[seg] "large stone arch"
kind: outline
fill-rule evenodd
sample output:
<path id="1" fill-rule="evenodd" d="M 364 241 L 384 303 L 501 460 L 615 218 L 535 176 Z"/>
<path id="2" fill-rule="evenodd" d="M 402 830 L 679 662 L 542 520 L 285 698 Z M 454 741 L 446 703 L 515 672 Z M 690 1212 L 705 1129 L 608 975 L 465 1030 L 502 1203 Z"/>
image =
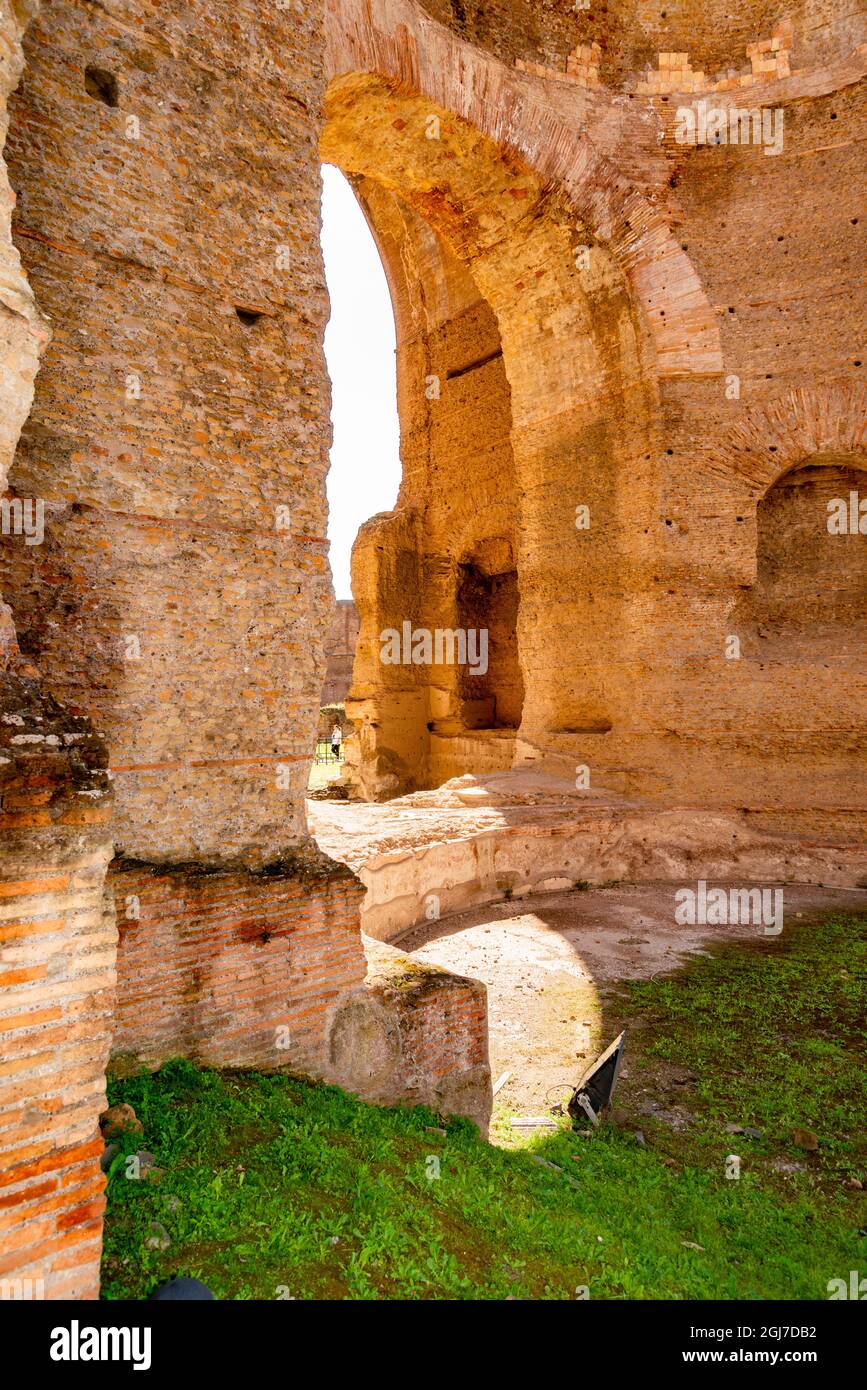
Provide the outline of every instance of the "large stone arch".
<path id="1" fill-rule="evenodd" d="M 570 199 L 521 159 L 454 114 L 373 74 L 349 74 L 331 81 L 320 148 L 323 158 L 354 175 L 385 186 L 426 222 L 470 276 L 495 315 L 511 401 L 511 438 L 517 494 L 517 567 L 522 594 L 519 621 L 520 662 L 525 682 L 521 746 L 531 750 L 559 731 L 605 727 L 608 720 L 604 670 L 611 657 L 611 634 L 622 626 L 619 612 L 627 550 L 634 564 L 636 518 L 650 503 L 655 359 L 629 277 L 609 248 L 578 222 Z M 366 781 L 380 795 L 424 783 L 427 773 L 424 735 L 408 740 L 404 714 L 390 718 L 370 695 L 384 682 L 377 665 L 379 625 L 367 621 L 362 602 L 362 631 L 354 684 L 368 757 L 379 759 L 379 773 Z M 383 543 L 382 522 L 366 541 L 379 552 L 413 554 L 411 499 L 405 493 L 392 524 L 393 540 Z M 405 412 L 423 399 L 426 379 L 415 363 L 416 380 L 401 384 Z M 420 730 L 436 717 L 421 694 L 412 722 Z M 590 507 L 590 530 L 576 529 L 576 508 Z M 381 593 L 382 583 L 368 571 L 357 586 Z M 448 410 L 448 381 L 432 411 Z M 406 576 L 395 566 L 392 581 L 406 594 Z M 356 554 L 356 574 L 364 565 L 365 539 Z M 396 613 L 390 627 L 416 616 Z M 390 279 L 400 278 L 400 267 L 392 264 Z"/>
<path id="2" fill-rule="evenodd" d="M 691 261 L 672 233 L 667 217 L 601 154 L 585 130 L 577 134 L 521 75 L 436 22 L 411 0 L 326 0 L 326 67 L 330 76 L 371 71 L 393 79 L 404 91 L 416 94 L 461 117 L 503 149 L 509 149 L 535 169 L 541 178 L 562 188 L 592 235 L 605 243 L 628 276 L 654 346 L 659 378 L 707 377 L 723 370 L 717 320 Z"/>

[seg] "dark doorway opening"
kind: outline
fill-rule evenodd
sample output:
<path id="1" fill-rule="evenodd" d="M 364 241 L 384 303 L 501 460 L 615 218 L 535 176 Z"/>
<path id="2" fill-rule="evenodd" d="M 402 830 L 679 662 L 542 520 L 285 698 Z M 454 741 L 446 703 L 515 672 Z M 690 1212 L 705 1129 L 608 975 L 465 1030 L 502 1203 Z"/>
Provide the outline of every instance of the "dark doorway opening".
<path id="1" fill-rule="evenodd" d="M 488 574 L 474 564 L 460 564 L 457 599 L 458 624 L 461 629 L 487 632 L 487 670 L 474 674 L 469 664 L 460 668 L 458 689 L 464 726 L 469 729 L 496 728 L 518 728 L 521 722 L 524 688 L 518 657 L 517 627 L 519 596 L 517 571 L 513 569 L 502 573 Z"/>

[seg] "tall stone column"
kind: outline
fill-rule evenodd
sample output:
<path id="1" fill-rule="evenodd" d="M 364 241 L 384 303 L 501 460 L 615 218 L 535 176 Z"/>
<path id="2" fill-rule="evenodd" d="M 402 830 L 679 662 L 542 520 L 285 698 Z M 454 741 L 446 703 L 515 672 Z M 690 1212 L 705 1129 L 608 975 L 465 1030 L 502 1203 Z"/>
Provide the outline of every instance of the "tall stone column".
<path id="1" fill-rule="evenodd" d="M 0 1299 L 97 1296 L 104 1180 L 98 1161 L 102 1148 L 97 1121 L 104 1104 L 104 1074 L 110 1044 L 116 933 L 102 890 L 111 849 L 107 823 L 110 799 L 105 750 L 84 716 L 67 711 L 48 694 L 35 666 L 21 654 L 8 603 L 0 596 Z M 42 491 L 7 491 L 9 473 L 21 428 L 32 403 L 34 376 L 50 335 L 9 234 L 14 198 L 4 161 L 0 161 L 0 529 L 5 552 L 14 556 L 34 555 L 44 543 L 51 523 Z M 6 102 L 23 69 L 22 31 L 37 6 L 2 2 L 0 6 L 2 136 L 7 132 Z"/>

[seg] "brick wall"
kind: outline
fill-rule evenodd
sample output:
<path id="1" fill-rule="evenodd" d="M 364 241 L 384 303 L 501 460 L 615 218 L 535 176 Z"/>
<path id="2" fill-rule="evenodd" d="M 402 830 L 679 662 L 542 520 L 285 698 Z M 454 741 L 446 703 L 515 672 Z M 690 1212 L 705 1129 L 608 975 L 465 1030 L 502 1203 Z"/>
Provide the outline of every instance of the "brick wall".
<path id="1" fill-rule="evenodd" d="M 97 1123 L 104 1101 L 115 977 L 115 926 L 104 900 L 103 885 L 111 848 L 108 832 L 109 784 L 104 768 L 105 751 L 84 720 L 67 714 L 30 680 L 7 671 L 0 679 L 0 1095 L 0 1294 L 18 1279 L 29 1280 L 49 1298 L 97 1296 L 104 1180 L 99 1164 L 102 1146 Z"/>
<path id="2" fill-rule="evenodd" d="M 366 941 L 369 971 L 364 991 L 352 995 L 335 1018 L 329 1042 L 329 1061 L 333 1080 L 366 1097 L 386 1104 L 401 1103 L 424 1104 L 443 1114 L 458 1114 L 473 1119 L 486 1134 L 493 1104 L 488 1050 L 487 991 L 483 983 L 419 962 L 386 943 Z"/>
<path id="3" fill-rule="evenodd" d="M 319 242 L 320 192 L 318 137 L 324 39 L 318 3 L 284 9 L 254 0 L 115 0 L 97 7 L 80 0 L 44 5 L 25 37 L 26 68 L 12 103 L 7 157 L 18 200 L 12 231 L 37 300 L 54 325 L 10 481 L 20 495 L 46 499 L 46 538 L 42 546 L 3 548 L 0 577 L 22 644 L 58 697 L 89 715 L 107 739 L 116 780 L 115 839 L 125 853 L 152 859 L 269 859 L 307 838 L 302 806 L 324 668 L 323 647 L 332 604 L 325 535 L 329 392 L 321 346 L 327 308 Z"/>
<path id="4" fill-rule="evenodd" d="M 366 967 L 359 929 L 359 908 L 364 889 L 351 871 L 310 850 L 259 875 L 243 869 L 212 871 L 196 866 L 175 869 L 119 860 L 109 874 L 119 927 L 118 990 L 113 1052 L 128 1061 L 154 1063 L 179 1054 L 210 1065 L 286 1066 L 303 1073 L 323 1076 L 328 1023 L 339 998 L 363 982 Z"/>
<path id="5" fill-rule="evenodd" d="M 43 1278 L 48 1292 L 95 1293 L 101 1196 L 96 1128 L 109 1040 L 115 928 L 100 885 L 113 846 L 113 896 L 123 904 L 117 1048 L 153 1062 L 175 1050 L 222 1064 L 290 1065 L 384 1098 L 408 1095 L 483 1113 L 487 1089 L 483 1003 L 471 983 L 415 976 L 404 965 L 364 982 L 353 881 L 304 859 L 304 793 L 321 689 L 331 598 L 325 543 L 328 388 L 321 346 L 327 308 L 318 241 L 320 136 L 326 87 L 324 1 L 284 10 L 252 0 L 52 0 L 30 27 L 23 82 L 11 101 L 7 159 L 18 204 L 8 239 L 13 197 L 0 172 L 2 484 L 43 353 L 33 404 L 8 482 L 15 496 L 45 501 L 45 542 L 31 547 L 7 533 L 0 546 L 1 875 L 0 918 L 0 1225 L 5 1272 Z M 662 32 L 658 0 L 577 19 L 570 3 L 430 4 L 452 29 L 440 31 L 408 0 L 329 0 L 332 84 L 324 144 L 367 188 L 399 306 L 425 290 L 419 320 L 398 309 L 406 475 L 399 508 L 357 547 L 361 584 L 397 618 L 447 614 L 455 566 L 486 542 L 515 542 L 525 711 L 516 755 L 590 766 L 594 782 L 643 796 L 742 806 L 763 819 L 853 837 L 863 831 L 863 739 L 858 743 L 863 649 L 725 660 L 735 606 L 756 581 L 758 503 L 781 474 L 810 460 L 864 473 L 863 308 L 856 294 L 864 252 L 858 138 L 865 117 L 858 20 L 837 26 L 827 0 L 805 0 L 794 15 L 791 73 L 768 37 L 779 16 L 764 3 L 736 0 L 729 24 L 691 4 Z M 786 109 L 786 153 L 677 146 L 663 96 L 610 96 L 612 76 L 689 88 L 748 56 L 757 87 L 780 77 Z M 358 690 L 375 790 L 394 791 L 427 756 L 429 725 L 451 718 L 450 686 L 404 673 L 386 690 L 368 620 L 367 685 Z M 4 97 L 19 75 L 22 5 L 0 2 Z M 549 82 L 514 71 L 514 60 L 562 68 L 575 82 Z M 497 50 L 506 66 L 455 41 L 455 30 Z M 438 411 L 422 389 L 431 369 L 444 377 Z M 787 555 L 795 595 L 811 556 Z M 593 530 L 575 531 L 577 505 L 590 505 Z M 107 768 L 115 774 L 116 808 L 109 828 Z M 441 119 L 440 139 L 423 134 L 431 112 Z M 430 499 L 439 534 L 422 534 Z"/>
<path id="6" fill-rule="evenodd" d="M 677 139 L 679 100 L 526 76 L 455 39 L 471 24 L 432 25 L 408 0 L 335 0 L 329 11 L 332 69 L 385 67 L 402 86 L 338 75 L 329 89 L 323 147 L 336 162 L 395 193 L 428 226 L 391 265 L 392 296 L 432 317 L 454 309 L 455 275 L 431 273 L 436 232 L 487 301 L 499 334 L 509 397 L 515 484 L 503 462 L 494 472 L 517 535 L 518 643 L 525 698 L 514 754 L 569 776 L 586 766 L 592 786 L 662 803 L 745 809 L 760 826 L 859 843 L 865 834 L 864 749 L 858 734 L 866 669 L 856 621 L 836 634 L 831 661 L 825 639 L 793 647 L 765 624 L 743 623 L 757 579 L 759 508 L 763 494 L 792 468 L 840 466 L 852 477 L 865 474 L 862 256 L 865 221 L 856 166 L 864 117 L 865 50 L 838 49 L 828 66 L 799 66 L 799 28 L 766 15 L 736 51 L 752 68 L 748 98 L 724 73 L 712 103 L 727 112 L 748 101 L 785 123 L 784 151 L 742 142 L 691 146 Z M 358 782 L 368 796 L 385 796 L 459 766 L 457 757 L 429 759 L 448 691 L 431 667 L 383 667 L 378 637 L 449 592 L 452 538 L 468 515 L 486 516 L 490 485 L 453 378 L 431 405 L 424 392 L 433 354 L 404 355 L 399 392 L 406 472 L 395 512 L 368 523 L 355 549 L 355 590 L 362 621 L 350 711 L 358 730 Z M 787 547 L 784 576 L 787 631 L 815 585 L 815 548 Z M 673 40 L 662 49 L 667 87 L 720 70 Z M 840 536 L 823 551 L 832 570 L 849 570 Z M 471 398 L 483 435 L 490 420 L 479 385 Z M 560 194 L 544 194 L 540 171 L 547 169 Z M 438 139 L 425 136 L 431 113 L 439 113 Z M 588 529 L 575 526 L 578 507 L 590 514 Z"/>
<path id="7" fill-rule="evenodd" d="M 689 49 L 697 68 L 712 72 L 742 63 L 746 46 L 764 40 L 783 15 L 792 23 L 796 37 L 797 65 L 831 59 L 863 42 L 867 27 L 863 6 L 842 6 L 832 0 L 729 0 L 723 9 L 694 0 L 605 0 L 604 4 L 568 0 L 442 0 L 420 0 L 425 11 L 509 64 L 517 59 L 552 70 L 564 68 L 566 55 L 572 50 L 592 68 L 598 66 L 603 82 L 613 85 L 633 82 L 636 74 L 661 52 L 669 54 Z"/>
<path id="8" fill-rule="evenodd" d="M 326 642 L 326 672 L 320 699 L 322 706 L 344 702 L 350 687 L 355 650 L 359 628 L 359 616 L 354 602 L 350 599 L 337 600 Z"/>

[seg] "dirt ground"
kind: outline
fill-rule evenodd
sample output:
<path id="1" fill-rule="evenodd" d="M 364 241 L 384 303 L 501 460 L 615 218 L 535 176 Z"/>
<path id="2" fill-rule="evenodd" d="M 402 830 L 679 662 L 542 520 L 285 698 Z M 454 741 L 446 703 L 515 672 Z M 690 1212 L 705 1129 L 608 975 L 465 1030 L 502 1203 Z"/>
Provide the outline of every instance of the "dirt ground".
<path id="1" fill-rule="evenodd" d="M 344 766 L 343 762 L 325 762 L 321 763 L 314 761 L 311 766 L 310 775 L 308 785 L 308 791 L 316 791 L 320 790 L 339 777 L 343 771 Z"/>
<path id="2" fill-rule="evenodd" d="M 495 1096 L 495 1115 L 543 1116 L 570 1092 L 584 1068 L 612 1039 L 602 1036 L 602 997 L 606 987 L 619 980 L 668 973 L 712 943 L 753 937 L 762 927 L 677 926 L 674 917 L 676 884 L 666 883 L 605 888 L 542 895 L 517 903 L 492 905 L 414 927 L 392 944 L 422 960 L 483 981 L 488 987 L 491 1071 L 495 1083 L 505 1073 L 510 1074 Z M 867 891 L 786 885 L 784 889 L 784 923 L 843 908 L 867 910 Z"/>

